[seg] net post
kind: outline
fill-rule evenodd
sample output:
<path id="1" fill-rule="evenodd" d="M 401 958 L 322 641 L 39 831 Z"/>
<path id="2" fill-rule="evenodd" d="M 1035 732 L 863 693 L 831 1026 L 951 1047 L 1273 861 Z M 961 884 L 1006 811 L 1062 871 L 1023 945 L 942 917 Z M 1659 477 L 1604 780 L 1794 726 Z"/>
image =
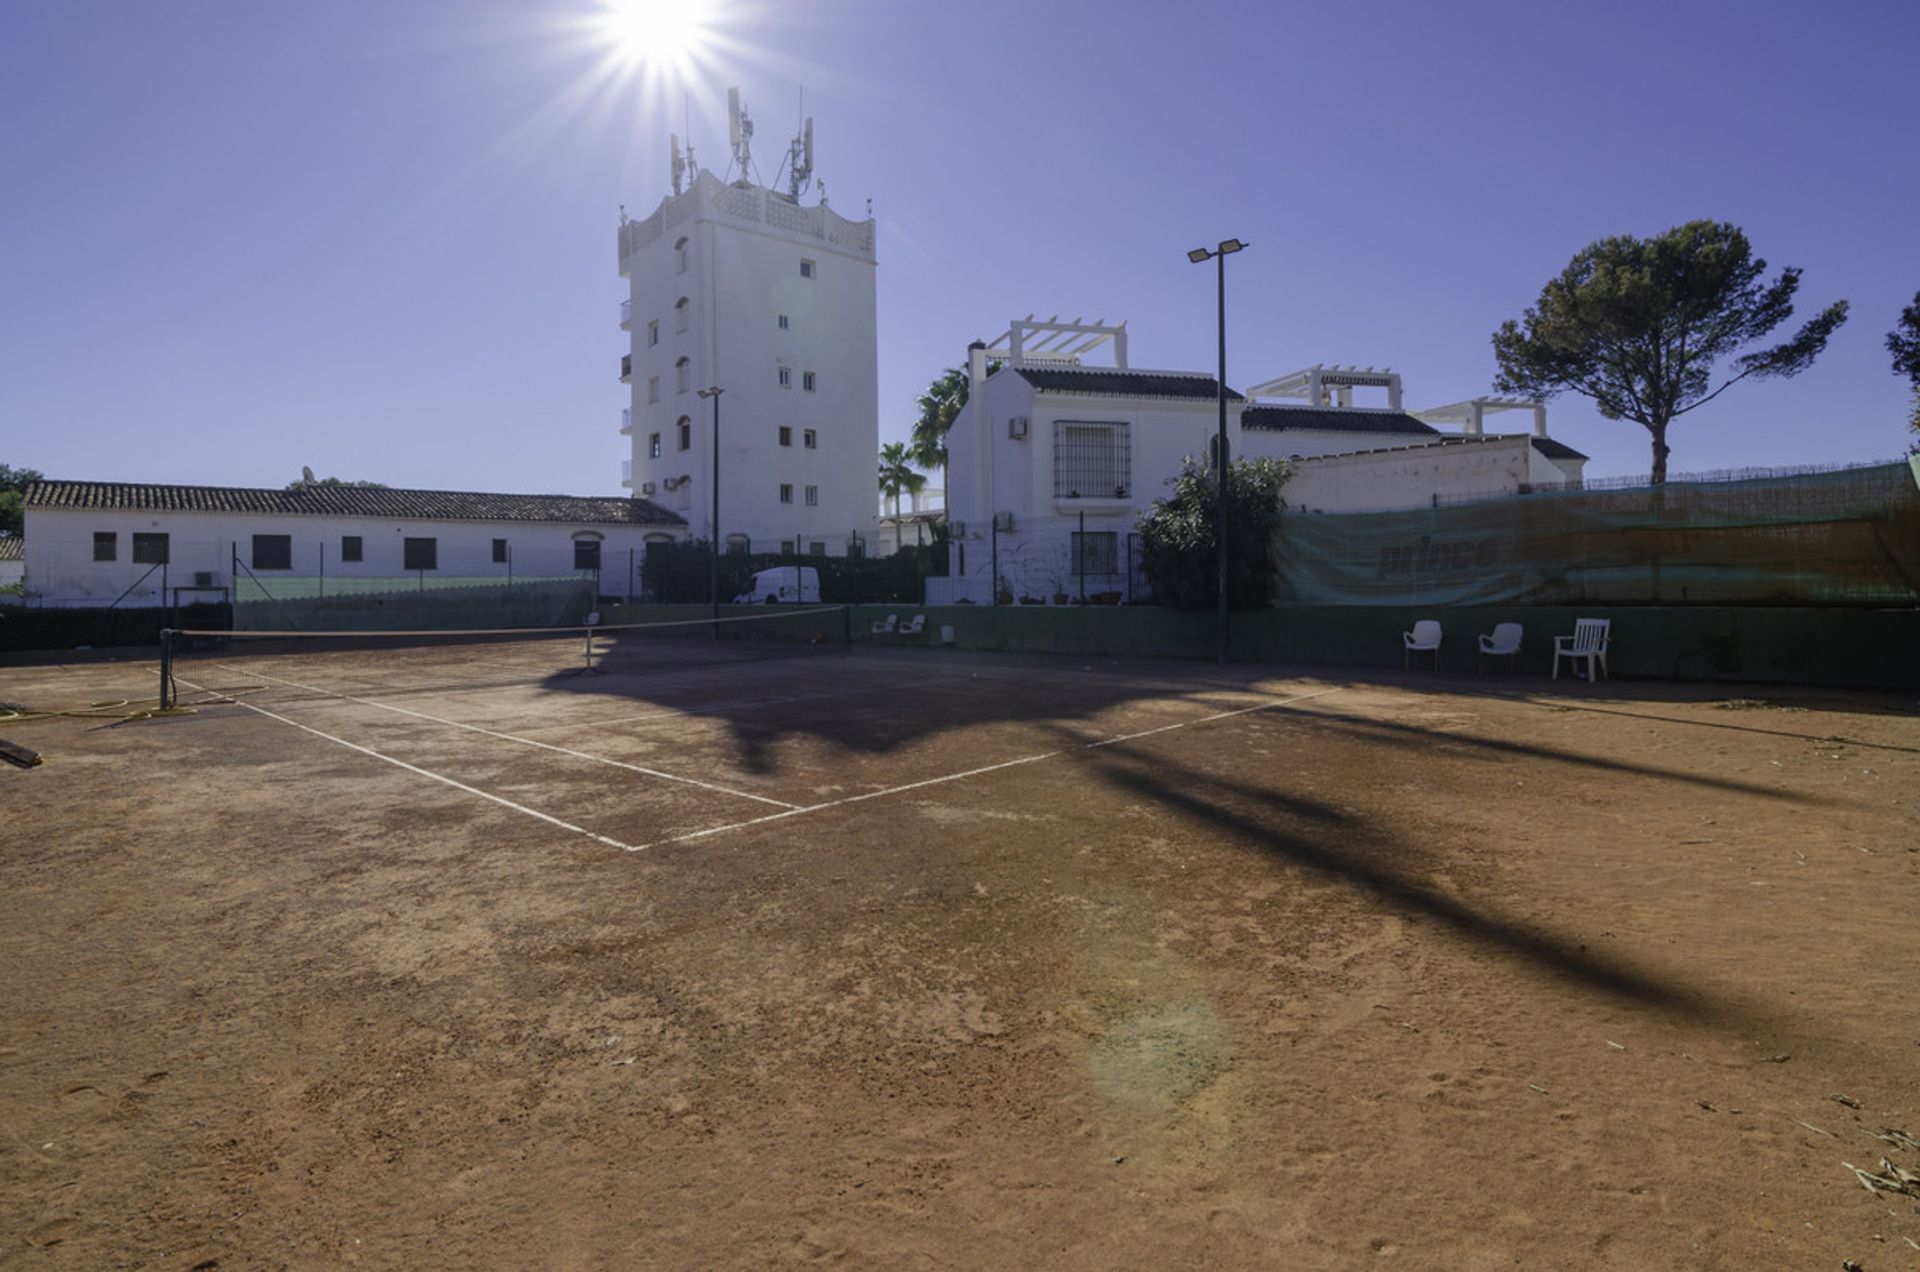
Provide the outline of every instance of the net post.
<path id="1" fill-rule="evenodd" d="M 177 695 L 174 686 L 173 677 L 174 631 L 169 628 L 163 628 L 160 632 L 160 685 L 159 704 L 161 709 L 165 710 L 173 706 Z"/>

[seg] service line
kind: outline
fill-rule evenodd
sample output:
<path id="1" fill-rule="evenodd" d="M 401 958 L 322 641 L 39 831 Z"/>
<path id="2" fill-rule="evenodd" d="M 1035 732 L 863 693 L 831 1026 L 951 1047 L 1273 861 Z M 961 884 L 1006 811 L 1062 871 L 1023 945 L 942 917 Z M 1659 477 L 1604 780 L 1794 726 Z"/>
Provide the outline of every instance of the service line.
<path id="1" fill-rule="evenodd" d="M 630 852 L 639 851 L 636 847 L 586 829 L 508 799 L 325 732 L 243 700 L 226 698 L 243 708 L 407 771 L 492 802 L 560 829 L 583 836 L 607 846 Z M 180 677 L 178 681 L 200 692 L 217 692 Z"/>
<path id="2" fill-rule="evenodd" d="M 1203 717 L 1085 743 L 1078 747 L 1052 750 L 963 771 L 811 805 L 791 808 L 786 811 L 665 838 L 627 849 L 636 852 L 701 839 L 716 835 L 960 780 L 1062 756 L 1114 745 L 1167 732 L 1285 706 L 1337 693 L 1346 686 L 1335 686 L 1323 690 L 1237 709 L 1213 713 Z"/>
<path id="3" fill-rule="evenodd" d="M 800 806 L 784 801 L 565 747 L 404 708 L 255 671 L 249 671 L 257 678 L 429 722 L 469 731 L 493 738 L 610 766 L 788 810 L 797 810 Z"/>

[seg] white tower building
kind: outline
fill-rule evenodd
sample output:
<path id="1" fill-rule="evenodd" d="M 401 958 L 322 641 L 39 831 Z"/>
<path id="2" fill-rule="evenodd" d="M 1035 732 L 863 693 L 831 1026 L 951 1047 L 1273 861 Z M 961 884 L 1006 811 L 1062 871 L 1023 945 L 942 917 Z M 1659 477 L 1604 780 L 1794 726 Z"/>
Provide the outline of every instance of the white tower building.
<path id="1" fill-rule="evenodd" d="M 823 189 L 813 207 L 800 204 L 812 171 L 810 120 L 781 167 L 791 173 L 786 192 L 765 188 L 751 179 L 750 126 L 733 98 L 734 182 L 696 168 L 683 191 L 683 174 L 693 166 L 674 143 L 673 192 L 648 217 L 623 221 L 619 230 L 619 270 L 631 287 L 620 321 L 633 338 L 620 375 L 632 390 L 621 430 L 633 438 L 628 484 L 634 492 L 684 516 L 695 539 L 714 534 L 714 399 L 699 392 L 717 385 L 719 396 L 719 537 L 727 547 L 842 555 L 857 541 L 870 552 L 874 528 L 878 432 L 874 223 L 846 221 L 828 206 Z"/>

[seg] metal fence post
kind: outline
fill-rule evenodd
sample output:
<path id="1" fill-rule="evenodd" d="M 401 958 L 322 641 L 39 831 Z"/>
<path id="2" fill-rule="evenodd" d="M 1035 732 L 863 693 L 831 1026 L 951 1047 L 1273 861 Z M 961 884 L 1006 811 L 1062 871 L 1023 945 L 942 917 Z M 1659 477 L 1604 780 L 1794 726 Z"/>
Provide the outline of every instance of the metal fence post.
<path id="1" fill-rule="evenodd" d="M 1074 540 L 1074 554 L 1078 581 L 1079 601 L 1083 607 L 1086 603 L 1085 564 L 1085 518 L 1084 509 L 1078 512 L 1078 529 L 1077 536 Z"/>

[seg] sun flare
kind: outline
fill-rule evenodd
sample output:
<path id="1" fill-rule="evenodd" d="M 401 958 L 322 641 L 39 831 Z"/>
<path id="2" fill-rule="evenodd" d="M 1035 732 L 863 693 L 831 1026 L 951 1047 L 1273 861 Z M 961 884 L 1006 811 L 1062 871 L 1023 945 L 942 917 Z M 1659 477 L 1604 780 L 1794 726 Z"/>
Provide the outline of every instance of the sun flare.
<path id="1" fill-rule="evenodd" d="M 631 66 L 648 65 L 661 68 L 682 67 L 702 53 L 710 34 L 707 7 L 701 0 L 602 0 L 601 31 L 621 60 Z"/>

